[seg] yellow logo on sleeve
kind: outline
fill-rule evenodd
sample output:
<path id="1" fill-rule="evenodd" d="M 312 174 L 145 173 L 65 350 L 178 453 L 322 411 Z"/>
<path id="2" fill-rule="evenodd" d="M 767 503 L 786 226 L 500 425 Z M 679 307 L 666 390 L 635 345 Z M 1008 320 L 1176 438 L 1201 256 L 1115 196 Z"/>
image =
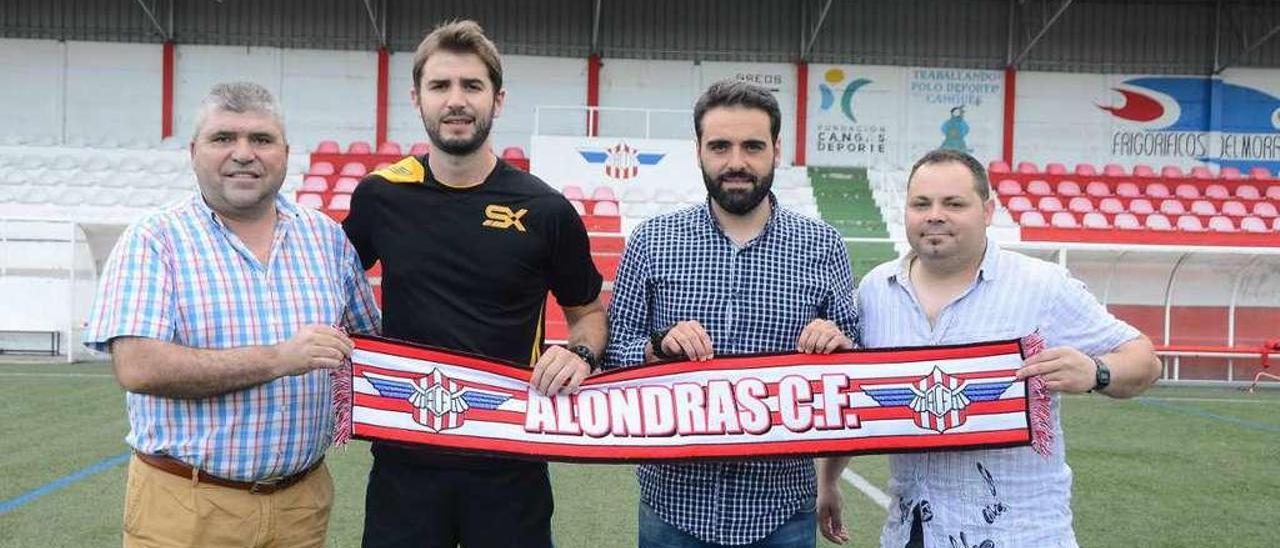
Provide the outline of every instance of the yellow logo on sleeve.
<path id="1" fill-rule="evenodd" d="M 486 207 L 485 212 L 486 219 L 482 224 L 484 226 L 499 229 L 508 229 L 513 227 L 520 232 L 526 232 L 526 229 L 521 220 L 528 211 L 527 209 L 521 209 L 514 211 L 509 207 L 495 204 L 491 204 Z"/>

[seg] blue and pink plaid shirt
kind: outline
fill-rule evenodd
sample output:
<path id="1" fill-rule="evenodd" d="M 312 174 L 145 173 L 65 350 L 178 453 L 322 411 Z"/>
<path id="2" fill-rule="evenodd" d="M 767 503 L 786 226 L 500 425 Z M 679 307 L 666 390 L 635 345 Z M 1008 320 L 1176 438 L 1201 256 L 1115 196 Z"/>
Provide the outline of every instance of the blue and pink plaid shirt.
<path id="1" fill-rule="evenodd" d="M 341 326 L 352 332 L 375 332 L 380 318 L 371 290 L 355 252 L 338 224 L 320 214 L 277 197 L 277 222 L 269 259 L 263 265 L 237 236 L 221 222 L 200 196 L 147 216 L 129 227 L 116 245 L 102 273 L 98 293 L 83 338 L 86 346 L 106 352 L 112 339 L 123 336 L 152 338 L 194 348 L 217 349 L 278 344 L 290 338 L 300 326 L 317 323 Z M 298 473 L 322 457 L 331 440 L 333 422 L 329 372 L 315 371 L 302 375 L 285 377 L 253 387 L 203 399 L 176 399 L 128 392 L 127 405 L 131 429 L 125 441 L 138 452 L 164 454 L 220 477 L 246 482 Z"/>

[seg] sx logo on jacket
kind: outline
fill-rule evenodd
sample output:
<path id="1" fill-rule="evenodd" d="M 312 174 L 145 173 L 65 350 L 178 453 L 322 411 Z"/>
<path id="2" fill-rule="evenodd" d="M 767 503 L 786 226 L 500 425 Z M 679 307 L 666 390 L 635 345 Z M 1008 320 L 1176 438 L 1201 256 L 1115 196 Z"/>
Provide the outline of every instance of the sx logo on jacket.
<path id="1" fill-rule="evenodd" d="M 499 229 L 508 229 L 513 227 L 520 232 L 526 232 L 526 229 L 521 220 L 528 211 L 527 209 L 521 209 L 514 211 L 509 207 L 495 204 L 489 204 L 485 210 L 485 215 L 486 219 L 482 224 L 487 227 Z"/>

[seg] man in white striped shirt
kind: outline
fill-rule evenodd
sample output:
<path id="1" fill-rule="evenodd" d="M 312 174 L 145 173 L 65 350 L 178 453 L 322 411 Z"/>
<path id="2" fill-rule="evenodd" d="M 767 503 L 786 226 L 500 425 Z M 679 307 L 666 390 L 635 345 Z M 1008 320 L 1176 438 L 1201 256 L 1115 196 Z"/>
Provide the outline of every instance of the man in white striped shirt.
<path id="1" fill-rule="evenodd" d="M 1159 376 L 1161 367 L 1148 338 L 1113 316 L 1061 266 L 1001 249 L 984 234 L 996 210 L 984 169 L 976 159 L 962 152 L 936 149 L 917 161 L 908 180 L 905 224 L 911 251 L 906 257 L 880 265 L 862 280 L 858 289 L 864 344 L 866 348 L 946 345 L 1015 338 L 1038 332 L 1045 340 L 1045 350 L 1027 360 L 1017 378 L 1039 377 L 1052 394 L 1050 424 L 1053 435 L 1044 456 L 1029 447 L 987 450 L 906 454 L 891 456 L 890 509 L 881 537 L 882 547 L 935 548 L 1076 547 L 1070 505 L 1071 471 L 1066 463 L 1059 411 L 1059 392 L 1082 393 L 1094 391 L 1116 398 L 1132 397 L 1144 391 Z M 839 494 L 834 487 L 848 458 L 826 459 L 819 466 L 819 525 L 826 537 L 838 543 L 848 537 L 839 518 Z"/>

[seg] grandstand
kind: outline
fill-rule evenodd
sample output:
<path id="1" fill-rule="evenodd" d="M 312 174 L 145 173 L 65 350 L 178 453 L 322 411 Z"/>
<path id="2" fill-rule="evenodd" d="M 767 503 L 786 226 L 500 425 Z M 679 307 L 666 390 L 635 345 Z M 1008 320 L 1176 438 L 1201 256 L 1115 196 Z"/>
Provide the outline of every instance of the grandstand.
<path id="1" fill-rule="evenodd" d="M 426 27 L 448 18 L 479 19 L 503 50 L 508 98 L 490 138 L 504 160 L 543 178 L 573 202 L 590 234 L 593 260 L 606 278 L 606 303 L 627 236 L 644 220 L 706 198 L 692 146 L 691 103 L 709 83 L 729 77 L 757 82 L 772 90 L 783 108 L 782 159 L 773 187 L 781 205 L 831 224 L 844 236 L 857 275 L 907 251 L 903 220 L 905 185 L 913 159 L 938 146 L 967 150 L 987 164 L 998 211 L 989 234 L 1002 246 L 1063 264 L 1117 315 L 1152 337 L 1165 363 L 1164 384 L 1242 386 L 1275 369 L 1272 353 L 1280 352 L 1280 37 L 1280 5 L 1250 0 L 916 0 L 877 2 L 847 0 L 553 1 L 389 2 L 384 0 L 96 2 L 17 0 L 0 11 L 0 253 L 0 355 L 33 354 L 69 362 L 100 358 L 78 344 L 100 268 L 125 226 L 159 206 L 191 197 L 196 190 L 187 148 L 196 103 L 213 82 L 244 78 L 267 85 L 282 101 L 291 147 L 285 189 L 298 203 L 342 220 L 361 176 L 409 155 L 430 153 L 419 114 L 408 100 L 412 54 Z M 548 295 L 545 332 L 550 343 L 568 336 L 563 311 Z M 381 266 L 368 273 L 381 299 Z"/>

